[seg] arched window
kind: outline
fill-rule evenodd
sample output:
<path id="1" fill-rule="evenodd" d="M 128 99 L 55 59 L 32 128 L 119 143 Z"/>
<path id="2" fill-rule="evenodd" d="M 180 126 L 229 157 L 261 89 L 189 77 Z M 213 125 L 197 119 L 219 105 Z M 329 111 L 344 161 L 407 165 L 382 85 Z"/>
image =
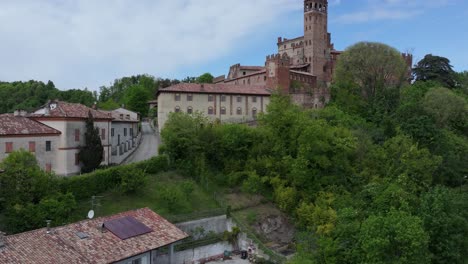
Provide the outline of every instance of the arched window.
<path id="1" fill-rule="evenodd" d="M 175 111 L 176 113 L 180 112 L 180 107 L 178 106 L 175 107 Z"/>
<path id="2" fill-rule="evenodd" d="M 242 115 L 242 108 L 240 107 L 238 107 L 236 113 L 238 115 Z"/>
<path id="3" fill-rule="evenodd" d="M 214 114 L 213 107 L 209 106 L 211 107 L 208 107 L 208 115 L 213 115 Z"/>
<path id="4" fill-rule="evenodd" d="M 221 112 L 220 110 L 221 115 L 226 115 L 226 108 L 225 107 L 221 107 Z"/>
<path id="5" fill-rule="evenodd" d="M 254 108 L 252 108 L 252 117 L 255 118 L 256 118 L 257 114 L 257 110 L 254 106 Z"/>
<path id="6" fill-rule="evenodd" d="M 187 113 L 190 114 L 194 113 L 193 112 L 193 109 L 190 105 L 187 109 Z"/>

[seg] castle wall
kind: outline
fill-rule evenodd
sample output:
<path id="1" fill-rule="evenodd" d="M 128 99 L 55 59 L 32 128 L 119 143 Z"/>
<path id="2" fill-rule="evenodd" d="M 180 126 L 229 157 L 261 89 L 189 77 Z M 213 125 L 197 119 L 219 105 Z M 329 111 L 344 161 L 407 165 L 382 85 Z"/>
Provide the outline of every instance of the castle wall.
<path id="1" fill-rule="evenodd" d="M 303 64 L 305 63 L 304 58 L 305 58 L 304 53 L 304 37 L 301 37 L 293 39 L 290 40 L 286 39 L 278 38 L 278 53 L 282 55 L 286 54 L 290 59 L 290 64 L 293 65 L 298 65 Z"/>

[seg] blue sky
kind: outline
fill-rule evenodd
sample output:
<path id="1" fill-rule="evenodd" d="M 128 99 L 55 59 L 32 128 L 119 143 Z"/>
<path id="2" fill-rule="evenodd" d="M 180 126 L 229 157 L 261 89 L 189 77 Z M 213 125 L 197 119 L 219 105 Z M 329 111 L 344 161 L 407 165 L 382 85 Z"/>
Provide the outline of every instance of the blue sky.
<path id="1" fill-rule="evenodd" d="M 237 63 L 248 65 L 263 65 L 266 55 L 275 53 L 277 36 L 291 38 L 303 35 L 302 0 L 239 0 L 233 1 L 213 0 L 84 0 L 0 0 L 0 80 L 9 81 L 34 79 L 43 81 L 52 80 L 60 89 L 85 88 L 96 91 L 100 85 L 109 85 L 114 79 L 135 74 L 147 73 L 157 77 L 182 78 L 210 72 L 214 75 L 227 74 L 230 65 Z M 456 71 L 468 70 L 468 0 L 330 0 L 329 17 L 329 31 L 337 49 L 342 50 L 359 41 L 376 41 L 388 44 L 403 52 L 408 51 L 414 53 L 415 63 L 429 53 L 449 58 Z"/>

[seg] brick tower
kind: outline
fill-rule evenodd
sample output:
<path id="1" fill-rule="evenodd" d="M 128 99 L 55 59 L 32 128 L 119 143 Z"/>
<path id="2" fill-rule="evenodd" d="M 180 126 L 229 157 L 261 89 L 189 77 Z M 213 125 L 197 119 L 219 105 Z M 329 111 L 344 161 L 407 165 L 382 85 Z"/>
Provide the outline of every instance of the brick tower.
<path id="1" fill-rule="evenodd" d="M 318 87 L 325 85 L 331 81 L 331 72 L 329 60 L 330 60 L 330 36 L 328 33 L 328 0 L 304 0 L 304 56 L 306 62 L 310 63 L 309 69 L 311 74 L 317 76 Z"/>

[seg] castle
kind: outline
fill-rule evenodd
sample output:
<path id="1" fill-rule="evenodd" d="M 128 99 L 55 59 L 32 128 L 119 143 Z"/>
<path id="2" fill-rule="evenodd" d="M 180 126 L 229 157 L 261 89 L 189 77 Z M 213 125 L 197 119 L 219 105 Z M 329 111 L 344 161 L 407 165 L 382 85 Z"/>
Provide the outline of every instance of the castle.
<path id="1" fill-rule="evenodd" d="M 329 89 L 337 61 L 342 52 L 335 49 L 331 39 L 331 35 L 328 31 L 328 0 L 304 0 L 303 10 L 304 14 L 304 35 L 296 38 L 290 39 L 279 37 L 277 43 L 278 51 L 276 55 L 267 56 L 265 66 L 243 66 L 239 64 L 231 66 L 227 78 L 223 75 L 216 78 L 213 82 L 243 85 L 264 85 L 270 89 L 280 88 L 285 94 L 289 94 L 295 102 L 309 108 L 322 108 L 330 99 Z M 401 54 L 409 67 L 408 76 L 411 76 L 412 54 Z"/>
<path id="2" fill-rule="evenodd" d="M 272 91 L 278 90 L 284 94 L 290 95 L 294 102 L 307 108 L 323 108 L 330 100 L 330 88 L 336 64 L 342 51 L 336 51 L 331 41 L 331 35 L 328 31 L 328 0 L 304 0 L 304 36 L 291 39 L 279 37 L 277 43 L 278 53 L 267 56 L 264 66 L 247 66 L 236 64 L 230 67 L 227 77 L 224 75 L 214 78 L 213 84 L 205 84 L 185 83 L 158 90 L 158 116 L 159 130 L 163 127 L 171 112 L 186 112 L 190 114 L 198 111 L 205 114 L 209 118 L 223 122 L 239 122 L 255 119 L 257 113 L 266 111 L 266 107 L 269 102 Z M 411 69 L 412 56 L 408 54 L 401 54 Z"/>

